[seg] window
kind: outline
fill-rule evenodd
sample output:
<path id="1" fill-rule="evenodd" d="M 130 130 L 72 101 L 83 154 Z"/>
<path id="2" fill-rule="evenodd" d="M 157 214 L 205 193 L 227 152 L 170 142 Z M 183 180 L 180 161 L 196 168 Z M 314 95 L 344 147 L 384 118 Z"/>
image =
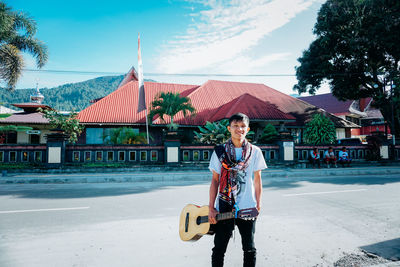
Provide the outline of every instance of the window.
<path id="1" fill-rule="evenodd" d="M 210 159 L 209 152 L 210 151 L 203 151 L 203 160 L 209 160 Z"/>
<path id="2" fill-rule="evenodd" d="M 16 162 L 17 154 L 17 152 L 15 151 L 10 151 L 9 154 L 9 161 L 12 162 Z"/>
<path id="3" fill-rule="evenodd" d="M 193 160 L 195 161 L 199 161 L 200 159 L 200 153 L 197 149 L 196 151 L 193 151 Z"/>
<path id="4" fill-rule="evenodd" d="M 103 144 L 103 128 L 86 128 L 86 144 Z"/>
<path id="5" fill-rule="evenodd" d="M 33 144 L 40 144 L 40 135 L 38 134 L 31 134 L 30 137 L 30 143 Z"/>
<path id="6" fill-rule="evenodd" d="M 34 154 L 34 161 L 37 162 L 42 162 L 42 152 L 40 151 L 35 151 Z"/>
<path id="7" fill-rule="evenodd" d="M 21 158 L 22 162 L 28 162 L 29 160 L 29 152 L 27 151 L 23 151 L 22 154 L 22 160 Z"/>
<path id="8" fill-rule="evenodd" d="M 299 150 L 295 150 L 295 156 L 294 154 L 295 158 L 295 159 L 299 159 L 300 153 L 300 151 Z"/>
<path id="9" fill-rule="evenodd" d="M 101 151 L 96 151 L 96 159 L 95 157 L 96 161 L 103 161 L 103 152 Z"/>
<path id="10" fill-rule="evenodd" d="M 306 150 L 302 150 L 302 158 L 303 160 L 307 160 L 308 158 L 308 151 Z"/>
<path id="11" fill-rule="evenodd" d="M 147 151 L 140 151 L 140 161 L 147 161 Z"/>
<path id="12" fill-rule="evenodd" d="M 324 151 L 322 150 L 319 151 L 320 155 L 320 159 L 323 159 L 324 157 Z"/>
<path id="13" fill-rule="evenodd" d="M 364 157 L 364 151 L 362 150 L 358 150 L 358 157 L 359 159 L 363 159 Z"/>
<path id="14" fill-rule="evenodd" d="M 78 151 L 73 151 L 73 162 L 79 162 L 80 160 L 80 152 Z"/>
<path id="15" fill-rule="evenodd" d="M 114 161 L 114 152 L 112 151 L 107 151 L 107 161 Z"/>
<path id="16" fill-rule="evenodd" d="M 6 143 L 11 144 L 16 144 L 17 142 L 17 132 L 9 131 L 11 132 L 7 132 L 6 135 Z"/>
<path id="17" fill-rule="evenodd" d="M 350 150 L 350 154 L 349 152 L 351 158 L 354 159 L 356 158 L 356 151 L 354 150 Z"/>
<path id="18" fill-rule="evenodd" d="M 129 151 L 129 161 L 136 161 L 136 151 Z"/>
<path id="19" fill-rule="evenodd" d="M 275 159 L 275 152 L 276 151 L 272 150 L 270 152 L 270 158 L 271 160 Z"/>
<path id="20" fill-rule="evenodd" d="M 189 161 L 189 151 L 188 150 L 184 150 L 183 153 L 183 161 Z"/>
<path id="21" fill-rule="evenodd" d="M 125 161 L 125 151 L 118 151 L 118 161 Z"/>
<path id="22" fill-rule="evenodd" d="M 4 160 L 4 151 L 0 151 L 0 162 L 3 162 Z"/>
<path id="23" fill-rule="evenodd" d="M 85 155 L 84 159 L 85 163 L 87 161 L 91 161 L 91 153 L 92 155 L 91 151 L 85 151 L 84 154 Z"/>
<path id="24" fill-rule="evenodd" d="M 156 151 L 151 151 L 151 161 L 157 161 L 158 159 L 158 152 Z"/>

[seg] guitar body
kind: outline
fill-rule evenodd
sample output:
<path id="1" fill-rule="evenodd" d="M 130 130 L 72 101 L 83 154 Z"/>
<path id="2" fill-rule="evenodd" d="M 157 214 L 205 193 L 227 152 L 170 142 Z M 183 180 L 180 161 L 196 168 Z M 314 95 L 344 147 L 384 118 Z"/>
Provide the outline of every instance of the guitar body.
<path id="1" fill-rule="evenodd" d="M 202 206 L 202 207 L 191 204 L 187 204 L 183 209 L 180 216 L 179 231 L 180 238 L 184 241 L 196 241 L 206 234 L 210 233 L 210 224 L 207 219 L 205 223 L 206 216 L 208 219 L 209 210 L 209 206 Z"/>
<path id="2" fill-rule="evenodd" d="M 210 228 L 210 223 L 208 222 L 209 208 L 208 206 L 198 206 L 191 204 L 187 204 L 184 208 L 181 213 L 180 217 L 179 228 L 179 232 L 180 238 L 184 241 L 195 241 L 199 239 L 206 234 L 213 234 L 213 232 Z M 255 219 L 258 215 L 258 210 L 255 208 L 249 208 L 230 212 L 218 213 L 216 216 L 216 221 L 232 219 L 234 218 L 245 219 Z"/>

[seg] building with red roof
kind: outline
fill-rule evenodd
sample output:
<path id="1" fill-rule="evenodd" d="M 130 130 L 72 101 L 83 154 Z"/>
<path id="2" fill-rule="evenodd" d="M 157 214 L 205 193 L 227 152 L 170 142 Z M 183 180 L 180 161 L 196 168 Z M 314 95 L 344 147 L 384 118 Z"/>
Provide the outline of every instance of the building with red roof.
<path id="1" fill-rule="evenodd" d="M 341 138 L 359 137 L 363 139 L 372 132 L 378 131 L 383 132 L 390 133 L 390 129 L 385 125 L 383 117 L 381 113 L 378 109 L 372 107 L 373 99 L 371 98 L 365 98 L 358 100 L 354 100 L 340 101 L 330 93 L 317 95 L 304 97 L 299 97 L 299 99 L 309 103 L 337 116 L 352 122 L 360 126 L 361 127 L 348 129 L 347 127 L 347 132 L 342 130 L 339 136 Z"/>
<path id="2" fill-rule="evenodd" d="M 43 144 L 47 142 L 45 138 L 46 134 L 50 133 L 51 127 L 49 123 L 49 120 L 44 117 L 42 113 L 38 112 L 38 108 L 47 109 L 51 109 L 51 107 L 45 104 L 42 104 L 44 97 L 39 91 L 38 87 L 35 93 L 30 96 L 31 102 L 23 103 L 12 104 L 12 105 L 24 111 L 15 111 L 9 116 L 3 119 L 0 119 L 0 126 L 14 125 L 17 126 L 24 126 L 32 128 L 34 130 L 22 131 L 5 131 L 0 133 L 0 143 L 15 144 Z"/>
<path id="3" fill-rule="evenodd" d="M 283 125 L 300 139 L 302 130 L 306 122 L 316 113 L 322 113 L 331 118 L 337 128 L 359 127 L 351 122 L 331 114 L 311 104 L 280 92 L 263 84 L 223 81 L 210 80 L 201 85 L 191 85 L 149 82 L 144 83 L 146 103 L 148 111 L 152 102 L 160 92 L 173 92 L 189 98 L 196 111 L 196 116 L 185 116 L 181 111 L 174 116 L 174 122 L 184 129 L 191 130 L 196 130 L 198 126 L 202 126 L 208 121 L 213 122 L 228 118 L 234 113 L 241 112 L 249 116 L 251 123 L 250 127 L 256 131 L 256 136 L 261 135 L 262 130 L 268 122 L 278 127 Z M 104 129 L 126 126 L 136 128 L 141 132 L 145 132 L 146 111 L 137 112 L 138 102 L 138 82 L 133 74 L 130 81 L 126 81 L 116 90 L 80 112 L 78 118 L 87 128 L 79 143 L 102 143 L 101 139 L 104 134 Z M 161 118 L 154 117 L 150 129 L 150 134 L 155 138 L 156 142 L 160 141 L 160 127 L 164 127 L 171 122 L 168 117 L 164 122 Z"/>

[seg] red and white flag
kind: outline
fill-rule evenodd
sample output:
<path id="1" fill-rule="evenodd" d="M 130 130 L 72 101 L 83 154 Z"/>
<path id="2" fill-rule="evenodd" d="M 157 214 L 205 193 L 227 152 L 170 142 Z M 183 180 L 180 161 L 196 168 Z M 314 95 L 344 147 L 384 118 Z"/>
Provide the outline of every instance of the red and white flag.
<path id="1" fill-rule="evenodd" d="M 144 110 L 146 110 L 145 92 L 144 88 L 143 69 L 142 61 L 141 57 L 140 40 L 140 34 L 138 34 L 138 78 L 139 93 L 138 100 L 138 113 Z"/>

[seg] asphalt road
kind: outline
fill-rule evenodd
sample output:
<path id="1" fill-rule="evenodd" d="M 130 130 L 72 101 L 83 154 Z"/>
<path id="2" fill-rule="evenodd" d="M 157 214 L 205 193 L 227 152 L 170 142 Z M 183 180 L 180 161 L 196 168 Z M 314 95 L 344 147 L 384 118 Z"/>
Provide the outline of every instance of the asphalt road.
<path id="1" fill-rule="evenodd" d="M 82 266 L 209 266 L 212 237 L 206 236 L 194 243 L 180 241 L 178 234 L 178 223 L 180 211 L 186 203 L 208 204 L 208 182 L 186 182 L 171 182 L 112 183 L 94 184 L 16 184 L 0 186 L 0 267 Z M 263 209 L 257 221 L 256 242 L 258 253 L 258 266 L 330 266 L 346 253 L 357 253 L 360 249 L 379 254 L 387 258 L 400 257 L 400 176 L 396 175 L 352 177 L 324 177 L 312 179 L 279 178 L 264 179 Z M 226 266 L 242 266 L 240 235 L 236 229 L 235 238 L 231 240 L 226 257 Z"/>

